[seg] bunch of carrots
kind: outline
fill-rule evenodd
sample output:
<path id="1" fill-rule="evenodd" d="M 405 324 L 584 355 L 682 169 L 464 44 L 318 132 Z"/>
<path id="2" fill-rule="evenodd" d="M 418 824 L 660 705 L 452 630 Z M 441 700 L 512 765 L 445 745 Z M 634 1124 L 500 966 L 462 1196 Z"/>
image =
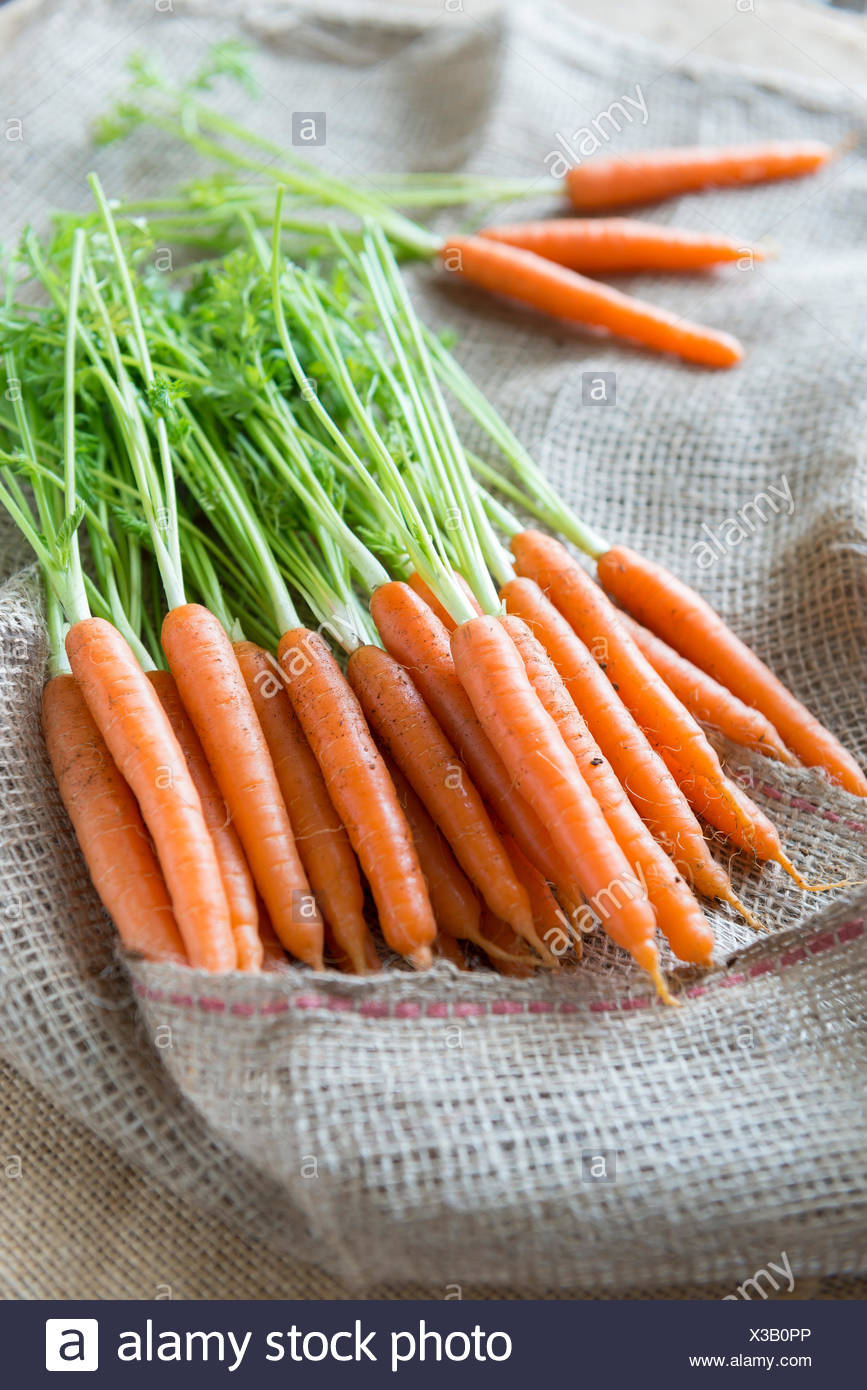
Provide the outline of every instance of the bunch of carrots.
<path id="1" fill-rule="evenodd" d="M 526 451 L 441 341 L 418 318 L 394 255 L 394 217 L 364 199 L 357 228 L 296 214 L 297 186 L 275 191 L 267 235 L 261 195 L 213 218 L 188 188 L 174 199 L 176 226 L 196 249 L 180 284 L 146 272 L 167 212 L 111 206 L 93 175 L 94 212 L 61 218 L 49 247 L 28 232 L 10 269 L 0 332 L 7 389 L 1 406 L 0 500 L 31 544 L 44 576 L 52 663 L 42 707 L 49 758 L 94 884 L 128 951 L 213 972 L 333 966 L 359 975 L 382 968 L 383 948 L 423 970 L 439 955 L 466 969 L 468 946 L 508 975 L 577 964 L 586 932 L 601 927 L 672 1002 L 660 955 L 660 937 L 679 961 L 710 966 L 715 938 L 701 901 L 722 900 L 754 925 L 705 833 L 804 882 L 769 819 L 726 774 L 705 725 L 775 761 L 817 768 L 853 795 L 867 796 L 867 780 L 855 761 L 698 596 L 671 573 L 593 531 L 558 498 Z M 490 444 L 496 464 L 466 447 L 464 419 Z M 596 579 L 562 542 L 569 540 L 596 564 Z M 306 255 L 286 256 L 286 235 L 301 239 Z"/>

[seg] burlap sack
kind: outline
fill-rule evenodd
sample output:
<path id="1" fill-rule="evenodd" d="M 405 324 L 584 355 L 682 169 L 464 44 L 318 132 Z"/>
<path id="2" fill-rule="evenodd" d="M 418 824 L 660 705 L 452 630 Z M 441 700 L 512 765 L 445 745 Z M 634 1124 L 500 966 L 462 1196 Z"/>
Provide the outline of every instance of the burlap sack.
<path id="1" fill-rule="evenodd" d="M 361 1287 L 384 1279 L 498 1285 L 525 1290 L 740 1281 L 785 1249 L 796 1278 L 864 1269 L 865 1163 L 863 1088 L 867 894 L 803 895 L 778 871 L 731 860 L 734 885 L 769 928 L 759 940 L 727 911 L 710 910 L 719 940 L 715 971 L 684 985 L 684 1008 L 666 1011 L 652 1001 L 644 981 L 604 939 L 591 939 L 579 973 L 520 984 L 440 966 L 425 977 L 394 970 L 373 981 L 306 974 L 227 980 L 120 959 L 53 787 L 38 723 L 45 645 L 34 574 L 16 572 L 1 593 L 0 1045 L 8 1062 L 114 1148 L 188 1201 Z M 867 160 L 852 153 L 817 181 L 685 199 L 659 212 L 668 221 L 780 242 L 777 262 L 718 275 L 634 280 L 636 291 L 742 336 L 748 362 L 730 375 L 701 372 L 543 323 L 415 272 L 414 288 L 426 316 L 459 329 L 461 356 L 572 502 L 596 525 L 669 563 L 696 584 L 863 760 L 867 561 L 863 493 Z M 254 113 L 232 92 L 226 104 L 285 139 L 292 109 L 327 111 L 327 160 L 349 172 L 459 166 L 536 176 L 546 194 L 544 155 L 626 94 L 643 93 L 649 119 L 622 122 L 614 147 L 772 135 L 836 138 L 865 128 L 863 114 L 846 91 L 772 87 L 590 30 L 556 10 L 522 9 L 486 22 L 448 6 L 435 22 L 319 22 L 263 7 L 257 25 L 271 40 L 258 61 L 266 96 Z M 2 220 L 4 236 L 56 204 L 84 203 L 80 173 L 95 161 L 110 192 L 166 185 L 185 165 L 151 136 L 94 156 L 86 147 L 86 123 L 116 84 L 119 58 L 132 47 L 160 48 L 182 70 L 232 25 L 201 4 L 169 14 L 118 4 L 45 7 L 43 23 L 24 31 L 0 64 L 6 110 L 23 113 L 25 144 L 10 144 Z M 774 818 L 794 860 L 813 879 L 866 876 L 865 806 L 808 771 L 786 773 L 730 748 L 730 767 Z M 615 373 L 616 400 L 593 404 L 582 375 Z M 3 523 L 4 570 L 18 571 L 25 553 Z"/>

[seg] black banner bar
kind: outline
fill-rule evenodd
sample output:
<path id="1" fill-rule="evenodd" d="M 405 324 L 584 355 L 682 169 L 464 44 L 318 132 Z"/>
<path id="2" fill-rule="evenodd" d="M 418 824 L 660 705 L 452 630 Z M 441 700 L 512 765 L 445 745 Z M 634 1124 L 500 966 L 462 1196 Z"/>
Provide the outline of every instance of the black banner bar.
<path id="1" fill-rule="evenodd" d="M 737 1299 L 708 1302 L 455 1302 L 127 1302 L 7 1303 L 0 1305 L 0 1381 L 10 1387 L 57 1386 L 57 1373 L 80 1372 L 84 1385 L 140 1386 L 334 1387 L 519 1387 L 526 1390 L 564 1378 L 567 1385 L 663 1384 L 667 1387 L 697 1387 L 724 1379 L 753 1384 L 755 1374 L 797 1386 L 814 1383 L 842 1387 L 863 1374 L 862 1308 L 857 1302 L 766 1301 Z"/>

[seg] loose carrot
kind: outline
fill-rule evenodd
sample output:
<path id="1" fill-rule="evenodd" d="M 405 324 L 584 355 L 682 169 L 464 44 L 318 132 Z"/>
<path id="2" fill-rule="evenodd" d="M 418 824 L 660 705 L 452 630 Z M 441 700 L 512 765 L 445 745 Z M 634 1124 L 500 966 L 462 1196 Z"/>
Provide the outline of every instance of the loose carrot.
<path id="1" fill-rule="evenodd" d="M 663 680 L 695 718 L 716 729 L 734 742 L 792 766 L 795 761 L 771 722 L 759 710 L 747 705 L 704 671 L 680 655 L 664 642 L 624 612 L 619 616 L 636 644 Z"/>
<path id="2" fill-rule="evenodd" d="M 240 970 L 254 973 L 262 969 L 263 949 L 259 931 L 259 912 L 255 887 L 239 840 L 199 739 L 183 705 L 173 676 L 166 670 L 151 670 L 147 674 L 168 717 L 185 759 L 202 805 L 203 814 L 214 844 L 221 876 L 227 899 Z"/>
<path id="3" fill-rule="evenodd" d="M 867 796 L 867 776 L 838 741 L 786 688 L 697 592 L 659 565 L 640 556 L 625 546 L 612 547 L 596 563 L 603 587 L 645 625 L 746 703 L 766 715 L 787 745 L 805 765 L 823 767 L 832 780 L 857 796 Z"/>
<path id="4" fill-rule="evenodd" d="M 633 271 L 685 271 L 748 258 L 752 261 L 765 259 L 761 247 L 748 247 L 730 238 L 705 232 L 697 232 L 633 219 L 557 218 L 486 227 L 479 233 L 483 237 L 522 248 L 573 270 L 592 275 Z"/>
<path id="5" fill-rule="evenodd" d="M 481 947 L 498 973 L 511 978 L 531 978 L 534 974 L 539 961 L 531 954 L 528 944 L 506 923 L 484 908 L 482 914 L 480 930 L 481 936 Z"/>
<path id="6" fill-rule="evenodd" d="M 200 800 L 165 711 L 126 641 L 112 625 L 99 618 L 87 618 L 73 624 L 66 637 L 67 656 L 88 708 L 121 774 L 133 792 L 153 841 L 189 960 L 194 967 L 219 972 L 236 969 L 237 957 L 228 905 L 213 844 L 203 816 Z"/>
<path id="7" fill-rule="evenodd" d="M 726 900 L 749 921 L 752 915 L 737 900 L 725 870 L 712 858 L 699 824 L 678 785 L 589 652 L 569 624 L 533 581 L 518 579 L 507 583 L 500 592 L 508 610 L 524 620 L 546 649 L 603 755 L 607 757 L 633 805 L 687 880 L 704 896 Z"/>
<path id="8" fill-rule="evenodd" d="M 705 366 L 730 367 L 742 360 L 742 346 L 730 335 L 695 324 L 661 308 L 626 295 L 612 287 L 590 279 L 525 250 L 481 237 L 453 237 L 440 250 L 445 267 L 478 287 L 507 296 L 555 318 L 585 324 Z"/>
<path id="9" fill-rule="evenodd" d="M 407 819 L 424 876 L 439 931 L 437 940 L 441 941 L 444 936 L 483 945 L 479 929 L 482 905 L 474 889 L 422 801 L 396 764 L 386 756 L 385 760 L 400 805 Z"/>
<path id="10" fill-rule="evenodd" d="M 408 577 L 406 582 L 413 590 L 428 606 L 435 614 L 449 633 L 454 630 L 456 623 L 420 575 L 414 569 Z M 482 611 L 470 587 L 460 574 L 455 573 L 455 579 L 465 594 L 468 600 L 478 613 Z"/>
<path id="11" fill-rule="evenodd" d="M 433 961 L 430 946 L 436 935 L 436 924 L 412 838 L 389 776 L 366 723 L 360 705 L 323 639 L 305 628 L 294 628 L 283 634 L 278 653 L 291 703 L 324 775 L 329 795 L 342 821 L 371 888 L 387 944 L 423 969 Z"/>
<path id="12" fill-rule="evenodd" d="M 640 873 L 661 929 L 678 958 L 705 966 L 711 963 L 714 942 L 713 931 L 686 883 L 633 807 L 616 776 L 584 722 L 553 663 L 540 642 L 520 618 L 507 617 L 502 620 L 521 655 L 529 677 L 540 701 L 556 723 L 581 773 L 599 805 L 611 831 L 630 864 Z"/>
<path id="13" fill-rule="evenodd" d="M 162 624 L 162 644 L 180 694 L 234 822 L 258 890 L 264 900 L 279 940 L 294 957 L 322 970 L 323 923 L 302 866 L 265 739 L 228 636 L 216 616 L 199 604 L 183 604 L 171 609 Z"/>
<path id="14" fill-rule="evenodd" d="M 538 949 L 529 899 L 512 866 L 480 797 L 456 751 L 446 738 L 406 671 L 393 657 L 375 645 L 361 646 L 351 654 L 347 667 L 348 679 L 374 732 L 415 790 L 449 844 L 460 865 L 488 906 Z"/>
<path id="15" fill-rule="evenodd" d="M 375 590 L 370 602 L 371 613 L 388 651 L 406 667 L 432 713 L 463 760 L 496 819 L 502 823 L 547 880 L 557 885 L 559 895 L 572 903 L 581 902 L 582 894 L 571 861 L 561 861 L 541 820 L 516 792 L 510 774 L 483 730 L 455 671 L 447 629 L 425 602 L 404 582 L 390 582 Z"/>
<path id="16" fill-rule="evenodd" d="M 48 681 L 42 695 L 42 720 L 47 749 L 58 788 L 98 895 L 116 926 L 125 948 L 154 961 L 187 962 L 187 954 L 174 917 L 170 898 L 135 797 L 114 762 L 73 676 L 62 673 Z"/>
<path id="17" fill-rule="evenodd" d="M 821 141 L 765 141 L 733 146 L 686 146 L 634 152 L 624 156 L 596 159 L 577 165 L 566 174 L 567 191 L 574 207 L 582 211 L 610 208 L 659 200 L 713 186 L 742 185 L 804 176 L 818 170 L 832 158 L 835 149 Z"/>
<path id="18" fill-rule="evenodd" d="M 304 869 L 325 921 L 329 924 L 338 945 L 349 957 L 354 972 L 362 975 L 379 969 L 380 964 L 364 915 L 364 891 L 359 869 L 348 835 L 330 799 L 320 767 L 309 746 L 288 697 L 279 668 L 265 650 L 250 642 L 234 643 L 234 650 L 269 750 Z"/>
<path id="19" fill-rule="evenodd" d="M 672 752 L 682 766 L 691 768 L 726 795 L 727 785 L 718 756 L 698 723 L 647 661 L 620 620 L 618 613 L 600 586 L 596 584 L 558 540 L 529 528 L 511 539 L 518 573 L 539 583 L 594 656 L 618 694 L 657 752 Z M 742 813 L 738 802 L 729 803 L 734 815 Z"/>
<path id="20" fill-rule="evenodd" d="M 656 921 L 653 909 L 595 802 L 553 720 L 540 705 L 513 641 L 496 618 L 485 615 L 462 623 L 450 637 L 457 672 L 483 727 L 498 748 L 521 793 L 544 822 L 563 857 L 575 857 L 585 896 L 602 920 L 608 934 L 650 974 L 662 999 L 671 1000 L 661 974 L 654 937 Z"/>

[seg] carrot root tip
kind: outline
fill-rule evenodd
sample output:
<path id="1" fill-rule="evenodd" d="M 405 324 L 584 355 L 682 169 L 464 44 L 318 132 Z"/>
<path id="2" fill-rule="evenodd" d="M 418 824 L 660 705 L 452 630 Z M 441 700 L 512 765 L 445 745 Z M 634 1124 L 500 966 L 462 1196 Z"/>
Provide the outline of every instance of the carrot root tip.
<path id="1" fill-rule="evenodd" d="M 656 989 L 658 997 L 666 1006 L 681 1007 L 681 1001 L 677 999 L 671 994 L 666 981 L 659 966 L 657 964 L 649 971 L 650 977 Z"/>
<path id="2" fill-rule="evenodd" d="M 407 958 L 414 968 L 421 971 L 430 969 L 433 963 L 433 955 L 431 949 L 428 945 L 423 945 L 415 949 Z"/>
<path id="3" fill-rule="evenodd" d="M 836 882 L 818 883 L 811 883 L 804 879 L 798 870 L 783 853 L 775 860 L 803 891 L 812 892 L 824 892 L 854 886 L 862 886 L 867 880 L 850 878 L 844 879 Z"/>
<path id="4" fill-rule="evenodd" d="M 765 926 L 737 897 L 733 892 L 725 895 L 724 900 L 728 902 L 734 909 L 748 924 L 754 930 L 758 932 L 766 930 Z"/>

